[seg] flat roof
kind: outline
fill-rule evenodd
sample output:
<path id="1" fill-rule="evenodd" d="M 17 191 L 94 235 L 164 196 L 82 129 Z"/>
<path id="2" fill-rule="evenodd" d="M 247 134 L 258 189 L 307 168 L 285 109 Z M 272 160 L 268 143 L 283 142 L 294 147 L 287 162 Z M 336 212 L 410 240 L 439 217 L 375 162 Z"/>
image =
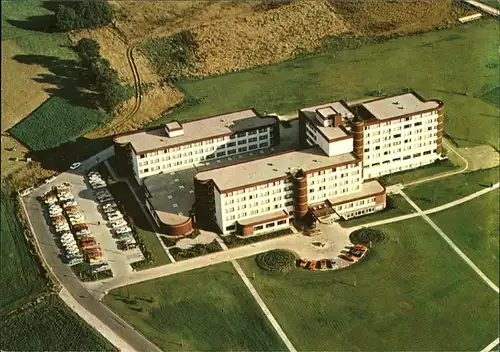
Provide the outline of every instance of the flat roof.
<path id="1" fill-rule="evenodd" d="M 243 226 L 256 225 L 262 224 L 270 221 L 283 219 L 288 218 L 288 214 L 283 210 L 273 212 L 262 215 L 260 215 L 253 217 L 247 218 L 240 220 L 238 220 L 238 223 Z"/>
<path id="2" fill-rule="evenodd" d="M 207 139 L 222 135 L 229 135 L 236 132 L 253 128 L 257 128 L 269 125 L 278 121 L 276 117 L 260 117 L 254 109 L 245 109 L 247 110 L 238 111 L 197 120 L 189 121 L 182 123 L 182 127 L 184 131 L 183 135 L 172 137 L 168 137 L 163 125 L 157 128 L 122 134 L 115 137 L 114 141 L 121 144 L 125 144 L 130 143 L 134 149 L 138 154 L 167 148 L 173 146 L 187 144 L 195 141 Z M 169 122 L 169 126 L 175 126 L 176 122 Z"/>
<path id="3" fill-rule="evenodd" d="M 283 139 L 279 145 L 258 150 L 213 160 L 206 161 L 192 166 L 186 169 L 160 174 L 144 178 L 144 184 L 152 196 L 149 200 L 161 221 L 167 224 L 176 224 L 183 223 L 187 218 L 195 201 L 194 193 L 189 192 L 194 188 L 193 178 L 198 173 L 238 162 L 256 159 L 298 147 L 298 121 L 296 120 L 291 122 L 294 128 L 284 128 L 280 123 L 280 134 Z M 183 212 L 182 216 L 177 213 Z M 180 189 L 179 186 L 185 186 Z"/>
<path id="4" fill-rule="evenodd" d="M 342 204 L 357 199 L 361 199 L 380 193 L 384 191 L 384 187 L 376 180 L 366 182 L 362 183 L 358 191 L 340 195 L 335 197 L 329 198 L 328 200 L 333 206 Z"/>
<path id="5" fill-rule="evenodd" d="M 221 192 L 228 191 L 239 188 L 248 187 L 254 184 L 260 184 L 274 179 L 285 178 L 290 171 L 302 170 L 305 172 L 321 169 L 340 164 L 345 164 L 352 163 L 358 160 L 353 153 L 348 153 L 330 157 L 325 154 L 319 147 L 315 147 L 299 151 L 291 151 L 280 154 L 225 167 L 198 173 L 195 177 L 200 180 L 205 180 L 212 179 Z"/>
<path id="6" fill-rule="evenodd" d="M 332 140 L 341 138 L 349 136 L 343 128 L 330 126 L 325 128 L 316 118 L 316 110 L 319 110 L 320 113 L 324 113 L 326 116 L 335 112 L 340 113 L 343 118 L 349 120 L 353 119 L 354 115 L 343 101 L 335 101 L 333 102 L 326 103 L 319 105 L 313 106 L 300 109 L 304 114 L 327 139 Z"/>
<path id="7" fill-rule="evenodd" d="M 373 117 L 379 120 L 383 120 L 393 118 L 400 116 L 418 113 L 422 111 L 439 108 L 440 103 L 434 100 L 425 101 L 413 93 L 412 92 L 366 102 L 361 104 Z"/>

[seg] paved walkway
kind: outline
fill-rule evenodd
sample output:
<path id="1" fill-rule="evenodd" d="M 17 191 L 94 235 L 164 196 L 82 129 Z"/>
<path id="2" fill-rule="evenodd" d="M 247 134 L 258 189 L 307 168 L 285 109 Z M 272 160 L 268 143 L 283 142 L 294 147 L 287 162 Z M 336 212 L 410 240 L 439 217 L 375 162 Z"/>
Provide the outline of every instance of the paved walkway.
<path id="1" fill-rule="evenodd" d="M 135 349 L 122 339 L 112 330 L 108 326 L 104 324 L 92 314 L 87 310 L 70 294 L 66 288 L 63 288 L 59 293 L 60 298 L 75 312 L 86 322 L 93 328 L 98 331 L 112 344 L 122 352 L 129 351 L 135 351 Z"/>
<path id="2" fill-rule="evenodd" d="M 411 206 L 416 210 L 418 215 L 422 216 L 425 221 L 429 223 L 434 230 L 442 237 L 461 258 L 482 278 L 490 287 L 498 293 L 500 292 L 498 287 L 468 258 L 453 242 L 424 212 L 402 191 L 400 193 Z"/>
<path id="3" fill-rule="evenodd" d="M 280 326 L 252 284 L 248 278 L 243 271 L 240 265 L 235 261 L 237 260 L 232 260 L 231 262 L 239 275 L 262 310 L 264 314 L 268 319 L 279 336 L 285 344 L 290 352 L 295 352 L 297 351 Z"/>
<path id="4" fill-rule="evenodd" d="M 444 143 L 448 149 L 450 151 L 457 155 L 464 163 L 464 167 L 459 170 L 434 176 L 432 176 L 411 182 L 405 184 L 405 186 L 409 186 L 427 182 L 447 177 L 467 171 L 469 164 L 468 160 L 461 155 L 456 150 L 451 144 L 451 143 L 444 139 Z"/>
<path id="5" fill-rule="evenodd" d="M 482 350 L 480 351 L 483 352 L 488 352 L 492 351 L 494 347 L 498 345 L 500 342 L 500 338 L 497 337 L 496 339 Z"/>
<path id="6" fill-rule="evenodd" d="M 482 3 L 478 1 L 472 0 L 464 0 L 464 1 L 477 8 L 491 15 L 496 16 L 500 16 L 500 10 L 486 4 Z"/>

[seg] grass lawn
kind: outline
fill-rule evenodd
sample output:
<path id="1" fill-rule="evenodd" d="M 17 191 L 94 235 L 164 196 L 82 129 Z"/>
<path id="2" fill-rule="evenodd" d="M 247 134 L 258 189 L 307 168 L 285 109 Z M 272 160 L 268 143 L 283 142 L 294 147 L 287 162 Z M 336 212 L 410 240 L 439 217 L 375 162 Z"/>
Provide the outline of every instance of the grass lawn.
<path id="1" fill-rule="evenodd" d="M 343 227 L 347 228 L 367 224 L 373 222 L 387 219 L 400 216 L 409 214 L 415 212 L 409 203 L 400 195 L 396 194 L 392 195 L 387 195 L 387 207 L 382 211 L 376 213 L 363 216 L 346 220 L 341 220 L 337 222 Z"/>
<path id="2" fill-rule="evenodd" d="M 5 350 L 16 351 L 112 351 L 116 350 L 107 340 L 89 326 L 67 307 L 63 301 L 55 296 L 51 296 L 37 305 L 0 321 L 0 329 L 2 338 L 0 349 Z"/>
<path id="3" fill-rule="evenodd" d="M 489 169 L 480 170 L 472 172 L 461 173 L 440 179 L 423 183 L 408 187 L 403 191 L 422 209 L 429 209 L 455 200 L 469 195 L 482 189 L 489 186 L 490 183 L 497 183 L 499 180 L 499 169 L 497 167 Z"/>
<path id="4" fill-rule="evenodd" d="M 153 232 L 146 216 L 139 205 L 125 182 L 119 182 L 113 184 L 109 187 L 115 199 L 119 201 L 125 207 L 126 213 L 132 220 L 138 233 L 144 240 L 146 246 L 155 258 L 154 263 L 150 263 L 142 262 L 133 266 L 138 270 L 141 270 L 152 267 L 168 264 L 171 262 L 155 232 Z"/>
<path id="5" fill-rule="evenodd" d="M 15 204 L 9 193 L 10 189 L 7 184 L 2 184 L 1 201 L 1 229 L 0 256 L 1 260 L 0 269 L 0 316 L 35 298 L 46 290 L 46 286 L 41 276 L 36 263 L 32 255 L 28 244 L 23 235 L 23 229 L 16 215 L 17 209 Z"/>
<path id="6" fill-rule="evenodd" d="M 159 347 L 166 351 L 206 350 L 221 351 L 277 351 L 286 349 L 244 284 L 229 262 L 197 270 L 153 280 L 113 290 L 103 299 L 107 305 Z M 132 298 L 136 297 L 136 305 L 128 301 L 129 293 Z"/>
<path id="7" fill-rule="evenodd" d="M 497 286 L 499 282 L 498 274 L 499 270 L 499 246 L 498 237 L 499 221 L 498 217 L 499 211 L 499 197 L 498 192 L 491 192 L 473 200 L 444 211 L 429 216 L 453 241 Z"/>
<path id="8" fill-rule="evenodd" d="M 410 87 L 426 98 L 443 100 L 446 108 L 445 130 L 462 145 L 465 141 L 498 145 L 499 109 L 475 94 L 493 89 L 498 85 L 498 69 L 487 64 L 498 63 L 498 43 L 497 36 L 498 22 L 494 20 L 482 20 L 439 31 L 435 31 L 416 36 L 398 38 L 381 44 L 369 45 L 351 51 L 341 51 L 290 61 L 275 65 L 199 80 L 183 81 L 179 86 L 185 93 L 189 103 L 153 123 L 159 124 L 172 119 L 189 120 L 249 107 L 254 107 L 262 112 L 290 113 L 302 107 L 336 99 L 356 100 L 379 88 L 387 94 L 401 92 L 403 88 Z"/>
<path id="9" fill-rule="evenodd" d="M 103 111 L 80 106 L 75 106 L 62 97 L 54 96 L 49 99 L 25 119 L 13 127 L 9 132 L 32 150 L 37 151 L 53 148 L 68 141 L 74 140 L 86 132 L 97 126 L 106 119 L 106 115 Z"/>
<path id="10" fill-rule="evenodd" d="M 53 18 L 53 12 L 44 7 L 44 2 L 40 0 L 31 0 L 13 1 L 2 1 L 1 8 L 2 12 L 1 16 L 2 24 L 2 40 L 13 40 L 23 51 L 27 55 L 37 55 L 52 56 L 61 59 L 76 59 L 76 55 L 73 50 L 69 47 L 70 43 L 66 33 L 52 33 L 42 30 L 49 26 Z"/>
<path id="11" fill-rule="evenodd" d="M 411 219 L 377 228 L 385 232 L 387 241 L 373 248 L 361 262 L 347 269 L 328 272 L 311 272 L 306 270 L 296 269 L 285 275 L 276 275 L 260 270 L 253 257 L 239 260 L 248 277 L 257 274 L 253 284 L 296 348 L 300 350 L 347 350 L 351 351 L 366 350 L 379 351 L 396 350 L 449 350 L 480 350 L 498 336 L 498 297 L 439 236 L 423 219 Z"/>
<path id="12" fill-rule="evenodd" d="M 400 183 L 404 184 L 421 179 L 428 177 L 434 176 L 440 174 L 447 173 L 458 170 L 460 167 L 455 164 L 449 160 L 444 160 L 437 163 L 433 163 L 419 168 L 383 176 L 377 179 L 384 185 L 387 186 L 398 184 Z"/>

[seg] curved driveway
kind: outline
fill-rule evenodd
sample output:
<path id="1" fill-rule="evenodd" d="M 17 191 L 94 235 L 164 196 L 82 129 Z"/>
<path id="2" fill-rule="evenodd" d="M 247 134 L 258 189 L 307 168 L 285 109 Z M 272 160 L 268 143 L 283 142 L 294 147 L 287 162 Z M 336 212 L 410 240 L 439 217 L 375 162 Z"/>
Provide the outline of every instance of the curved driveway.
<path id="1" fill-rule="evenodd" d="M 32 231 L 36 238 L 42 254 L 46 263 L 63 286 L 80 305 L 100 321 L 101 325 L 105 325 L 120 338 L 124 342 L 129 345 L 127 349 L 139 351 L 162 351 L 150 342 L 104 305 L 93 297 L 76 277 L 68 266 L 62 262 L 59 256 L 60 252 L 58 247 L 55 244 L 54 236 L 47 224 L 41 204 L 35 197 L 41 195 L 53 185 L 51 184 L 40 186 L 29 195 L 23 198 L 24 205 L 26 210 Z M 82 177 L 84 172 L 99 162 L 113 154 L 112 148 L 109 148 L 104 151 L 82 163 L 82 166 L 78 170 L 64 173 L 58 176 L 53 183 L 69 182 L 76 177 Z M 89 324 L 94 325 L 92 319 L 85 319 Z"/>

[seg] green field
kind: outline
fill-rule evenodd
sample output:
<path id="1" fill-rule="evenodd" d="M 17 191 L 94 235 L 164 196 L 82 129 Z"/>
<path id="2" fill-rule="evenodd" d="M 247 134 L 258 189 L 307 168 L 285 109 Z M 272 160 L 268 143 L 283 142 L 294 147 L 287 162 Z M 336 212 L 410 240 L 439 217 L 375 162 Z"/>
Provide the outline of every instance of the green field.
<path id="1" fill-rule="evenodd" d="M 498 22 L 494 20 L 483 20 L 439 31 L 435 31 L 416 36 L 398 38 L 381 44 L 369 45 L 354 50 L 334 52 L 260 68 L 199 80 L 184 81 L 179 86 L 186 93 L 187 104 L 153 123 L 159 124 L 172 119 L 188 120 L 249 107 L 254 107 L 261 112 L 289 113 L 306 106 L 337 99 L 353 100 L 358 99 L 379 88 L 387 94 L 401 92 L 403 88 L 411 87 L 426 98 L 443 100 L 446 109 L 445 130 L 462 145 L 468 145 L 464 141 L 489 144 L 497 146 L 499 125 L 498 108 L 475 96 L 475 92 L 498 86 L 498 69 L 486 67 L 490 63 L 498 63 Z"/>
<path id="2" fill-rule="evenodd" d="M 111 351 L 116 350 L 110 343 L 97 333 L 66 306 L 62 300 L 55 296 L 51 296 L 34 307 L 15 315 L 1 321 L 0 328 L 2 338 L 0 347 L 2 350 L 19 351 Z"/>
<path id="3" fill-rule="evenodd" d="M 444 211 L 429 216 L 478 267 L 494 282 L 498 285 L 499 281 L 498 275 L 499 271 L 499 220 L 498 216 L 499 212 L 499 195 L 497 191 L 493 191 L 478 198 Z"/>
<path id="4" fill-rule="evenodd" d="M 83 134 L 102 123 L 106 117 L 105 113 L 97 109 L 90 109 L 86 107 L 73 105 L 67 100 L 61 97 L 53 96 L 45 102 L 25 119 L 13 127 L 9 132 L 20 141 L 34 151 L 39 151 L 56 147 L 66 142 L 74 140 Z"/>
<path id="5" fill-rule="evenodd" d="M 153 280 L 113 290 L 103 299 L 107 305 L 159 347 L 166 351 L 206 350 L 221 351 L 271 351 L 286 350 L 284 346 L 246 287 L 230 263 L 225 263 L 197 270 Z M 128 302 L 129 297 L 136 297 L 136 304 Z M 151 296 L 154 300 L 150 304 Z"/>
<path id="6" fill-rule="evenodd" d="M 0 245 L 1 266 L 0 285 L 0 316 L 35 298 L 46 290 L 45 284 L 41 276 L 36 263 L 31 254 L 29 246 L 23 235 L 23 230 L 16 216 L 17 210 L 14 201 L 9 195 L 10 188 L 6 185 L 2 183 L 1 204 L 1 240 Z"/>
<path id="7" fill-rule="evenodd" d="M 469 195 L 485 188 L 491 183 L 496 184 L 499 180 L 499 170 L 496 166 L 495 168 L 480 170 L 472 172 L 461 173 L 440 179 L 419 184 L 405 188 L 404 192 L 422 209 L 426 210 L 455 200 Z"/>
<path id="8" fill-rule="evenodd" d="M 2 40 L 13 40 L 23 51 L 27 55 L 37 55 L 52 56 L 61 59 L 76 59 L 76 55 L 73 50 L 69 47 L 70 43 L 66 33 L 51 33 L 43 30 L 51 23 L 53 12 L 45 8 L 42 0 L 31 0 L 13 1 L 2 1 L 1 8 L 2 12 L 1 16 L 2 22 Z"/>
<path id="9" fill-rule="evenodd" d="M 409 214 L 415 212 L 411 206 L 402 196 L 397 194 L 387 195 L 387 207 L 382 211 L 376 213 L 363 216 L 347 220 L 343 220 L 337 221 L 341 226 L 347 228 L 356 226 L 363 225 L 373 222 L 387 219 L 400 216 Z"/>
<path id="10" fill-rule="evenodd" d="M 376 245 L 361 262 L 344 270 L 325 272 L 311 272 L 307 270 L 295 269 L 286 275 L 274 275 L 260 270 L 253 256 L 239 261 L 249 278 L 255 273 L 256 277 L 252 282 L 280 325 L 298 350 L 317 351 L 325 350 L 372 351 L 474 351 L 481 350 L 498 336 L 498 295 L 481 280 L 475 273 L 439 236 L 423 219 L 411 219 L 377 228 L 386 232 L 386 243 Z"/>

